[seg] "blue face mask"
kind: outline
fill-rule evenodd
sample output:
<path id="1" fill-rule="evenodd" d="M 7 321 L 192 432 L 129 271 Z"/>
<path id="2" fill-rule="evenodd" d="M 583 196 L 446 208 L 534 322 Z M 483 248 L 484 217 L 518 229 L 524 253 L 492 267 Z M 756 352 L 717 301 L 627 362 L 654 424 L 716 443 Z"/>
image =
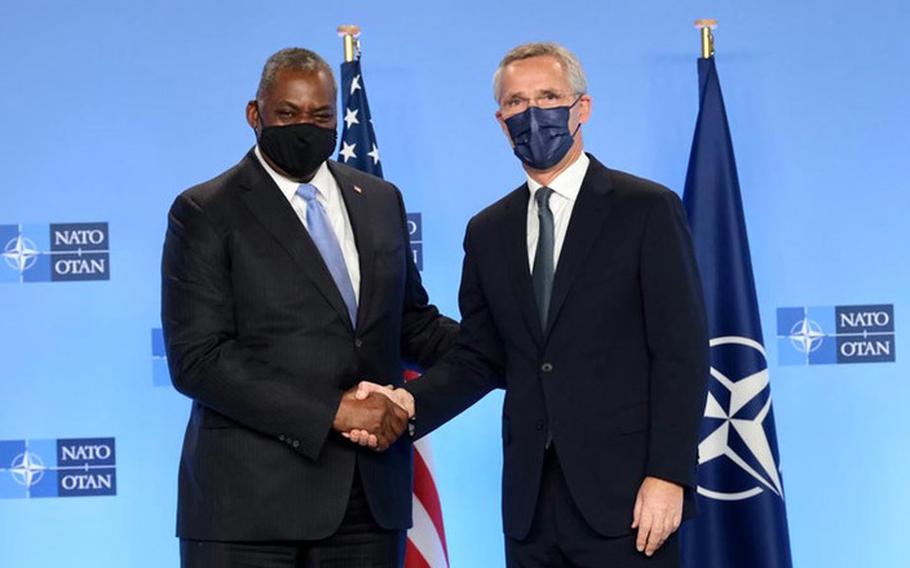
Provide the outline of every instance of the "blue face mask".
<path id="1" fill-rule="evenodd" d="M 581 99 L 580 95 L 572 105 L 545 109 L 531 106 L 524 111 L 505 120 L 506 125 L 514 146 L 514 153 L 522 162 L 533 169 L 544 170 L 551 168 L 562 160 L 572 146 L 574 137 L 581 125 L 580 122 L 574 133 L 570 132 L 568 126 L 570 110 Z"/>

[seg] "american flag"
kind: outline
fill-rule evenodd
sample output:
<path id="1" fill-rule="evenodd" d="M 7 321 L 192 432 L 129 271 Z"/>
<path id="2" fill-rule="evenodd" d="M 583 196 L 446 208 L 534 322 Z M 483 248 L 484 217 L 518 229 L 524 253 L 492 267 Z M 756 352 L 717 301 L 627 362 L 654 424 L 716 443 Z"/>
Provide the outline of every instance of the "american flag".
<path id="1" fill-rule="evenodd" d="M 408 533 L 405 568 L 449 568 L 447 548 L 441 507 L 432 472 L 430 447 L 428 439 L 422 439 L 414 444 L 414 477 L 413 506 L 414 526 Z M 354 61 L 342 63 L 341 68 L 342 110 L 344 123 L 338 157 L 338 161 L 382 178 L 382 170 L 380 157 L 370 113 L 358 54 Z M 416 370 L 407 370 L 405 374 L 405 380 L 412 380 L 420 376 Z"/>

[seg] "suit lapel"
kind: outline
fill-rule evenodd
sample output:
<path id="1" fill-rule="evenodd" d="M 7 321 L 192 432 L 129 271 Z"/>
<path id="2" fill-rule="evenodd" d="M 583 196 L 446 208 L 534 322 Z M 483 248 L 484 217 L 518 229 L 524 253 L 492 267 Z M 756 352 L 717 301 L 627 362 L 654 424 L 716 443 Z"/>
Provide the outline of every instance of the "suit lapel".
<path id="1" fill-rule="evenodd" d="M 527 220 L 529 193 L 528 186 L 525 184 L 510 195 L 506 204 L 505 219 L 501 226 L 502 233 L 503 259 L 507 265 L 511 283 L 514 290 L 519 309 L 532 336 L 539 346 L 542 342 L 542 327 L 536 304 L 528 259 L 527 230 Z"/>
<path id="2" fill-rule="evenodd" d="M 370 221 L 367 193 L 361 188 L 356 186 L 346 173 L 332 162 L 328 161 L 329 169 L 339 185 L 344 203 L 351 223 L 359 258 L 360 276 L 360 284 L 357 329 L 362 329 L 367 315 L 374 282 L 374 272 L 373 268 L 374 252 L 372 229 L 373 225 Z"/>
<path id="3" fill-rule="evenodd" d="M 332 307 L 347 324 L 351 326 L 350 317 L 343 299 L 318 249 L 286 198 L 259 162 L 252 150 L 246 157 L 241 167 L 246 175 L 239 181 L 248 191 L 242 196 L 248 208 L 259 221 L 300 266 L 303 273 L 310 279 Z"/>
<path id="4" fill-rule="evenodd" d="M 553 287 L 547 320 L 548 324 L 545 336 L 548 336 L 556 321 L 573 283 L 582 267 L 598 235 L 604 227 L 608 206 L 607 196 L 612 189 L 607 169 L 590 156 L 591 161 L 581 186 L 567 229 L 554 279 Z"/>

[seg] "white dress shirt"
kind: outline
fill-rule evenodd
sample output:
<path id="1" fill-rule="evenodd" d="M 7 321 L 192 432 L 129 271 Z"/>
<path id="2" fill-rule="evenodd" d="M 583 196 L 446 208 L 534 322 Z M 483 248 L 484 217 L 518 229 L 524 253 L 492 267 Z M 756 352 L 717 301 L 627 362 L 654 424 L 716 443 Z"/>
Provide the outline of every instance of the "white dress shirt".
<path id="1" fill-rule="evenodd" d="M 339 186 L 329 171 L 326 162 L 323 162 L 310 182 L 317 190 L 317 199 L 325 209 L 334 233 L 340 245 L 356 299 L 359 306 L 360 280 L 359 255 L 350 221 Z M 283 176 L 274 170 L 264 159 L 257 144 L 254 150 L 256 156 L 289 202 L 303 225 L 307 229 L 306 210 L 306 201 L 296 193 L 301 184 Z"/>
<path id="2" fill-rule="evenodd" d="M 556 269 L 574 206 L 589 165 L 590 159 L 583 153 L 570 166 L 549 183 L 547 187 L 553 190 L 549 202 L 554 221 L 554 270 Z M 536 192 L 543 186 L 528 175 L 529 199 L 527 222 L 527 238 L 529 265 L 532 273 L 539 235 L 539 229 L 538 206 L 535 198 Z"/>

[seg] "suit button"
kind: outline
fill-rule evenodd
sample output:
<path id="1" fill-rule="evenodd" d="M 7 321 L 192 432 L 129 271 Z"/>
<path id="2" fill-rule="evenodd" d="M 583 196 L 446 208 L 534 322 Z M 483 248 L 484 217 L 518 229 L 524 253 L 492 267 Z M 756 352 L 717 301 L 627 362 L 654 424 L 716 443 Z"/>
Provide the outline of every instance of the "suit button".
<path id="1" fill-rule="evenodd" d="M 539 420 L 536 424 L 536 429 L 539 431 L 543 430 L 545 424 L 544 420 Z"/>
<path id="2" fill-rule="evenodd" d="M 285 437 L 286 438 L 284 434 L 280 434 L 278 437 L 280 441 L 285 441 Z"/>
<path id="3" fill-rule="evenodd" d="M 298 448 L 300 444 L 301 443 L 297 440 L 294 440 L 292 444 L 292 445 L 294 448 Z"/>
<path id="4" fill-rule="evenodd" d="M 552 371 L 554 366 L 550 363 L 543 363 L 541 366 L 541 371 L 548 373 Z"/>
<path id="5" fill-rule="evenodd" d="M 355 347 L 357 348 L 361 348 L 363 345 L 363 343 L 361 339 L 360 338 L 356 338 L 354 342 Z"/>

